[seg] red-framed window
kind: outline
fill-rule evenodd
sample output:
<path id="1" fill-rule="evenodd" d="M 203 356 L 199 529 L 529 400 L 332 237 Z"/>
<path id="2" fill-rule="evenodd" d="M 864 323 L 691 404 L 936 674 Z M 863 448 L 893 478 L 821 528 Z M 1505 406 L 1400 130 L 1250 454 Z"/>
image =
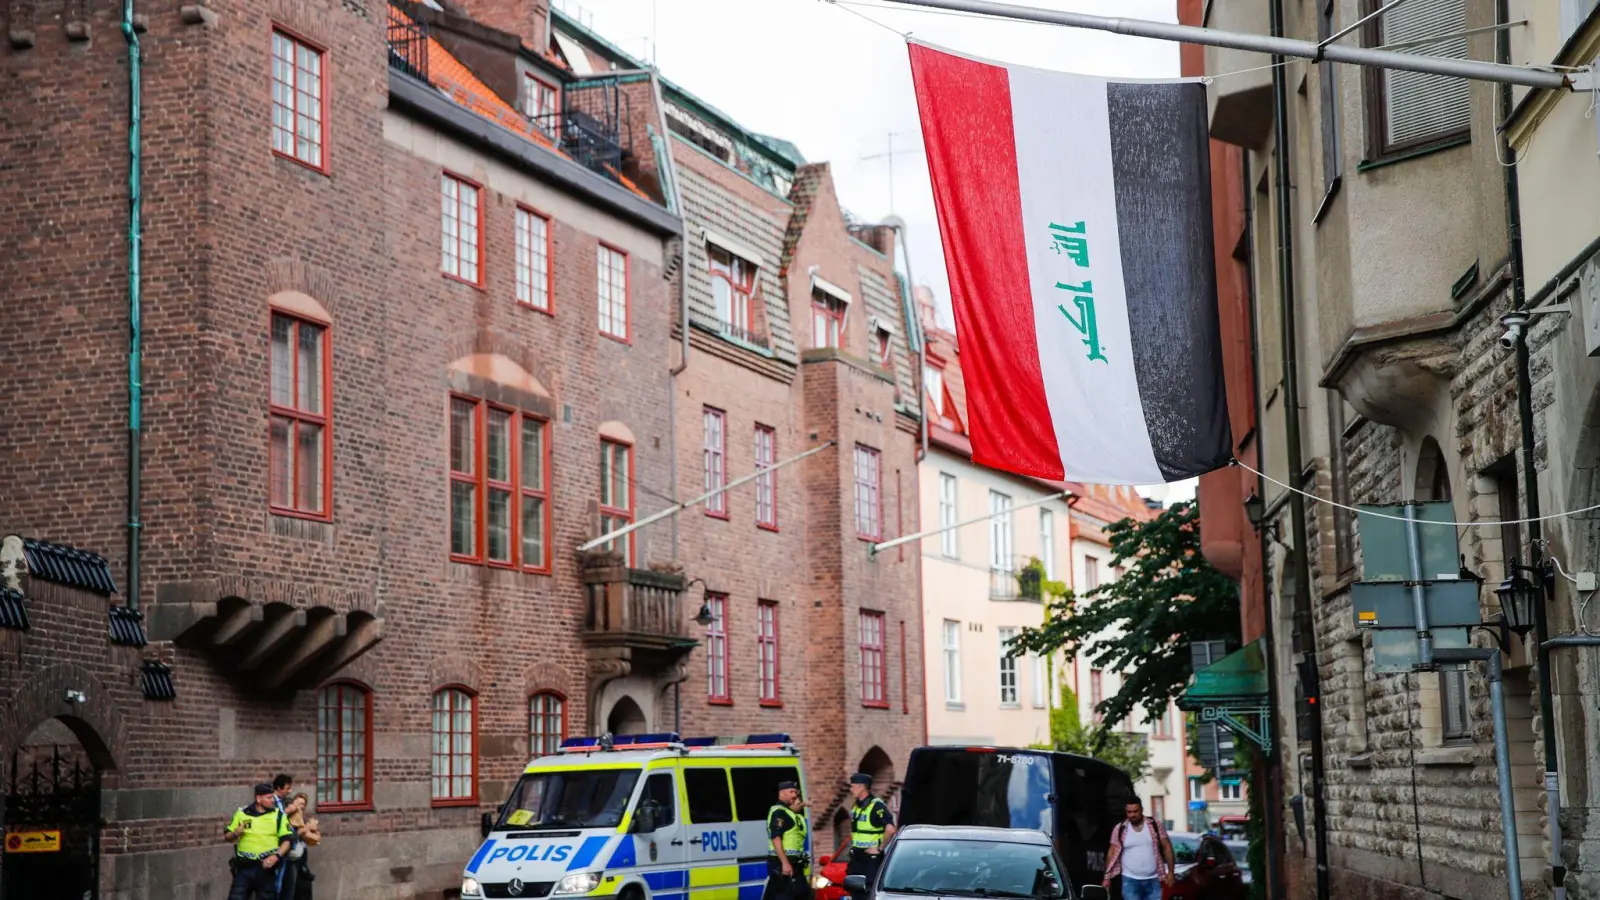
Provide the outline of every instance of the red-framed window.
<path id="1" fill-rule="evenodd" d="M 881 456 L 879 451 L 859 444 L 855 446 L 854 465 L 855 503 L 855 518 L 858 537 L 864 540 L 878 540 L 882 537 Z"/>
<path id="2" fill-rule="evenodd" d="M 716 704 L 732 704 L 728 678 L 728 648 L 726 618 L 726 595 L 715 593 L 706 593 L 706 602 L 712 614 L 712 622 L 707 627 L 706 639 L 707 655 L 707 694 L 709 702 Z"/>
<path id="3" fill-rule="evenodd" d="M 269 424 L 269 445 L 270 507 L 274 513 L 326 521 L 331 519 L 331 479 L 332 457 L 331 413 L 331 357 L 328 346 L 328 325 L 275 311 L 271 312 Z"/>
<path id="4" fill-rule="evenodd" d="M 371 809 L 372 737 L 372 694 L 365 686 L 350 682 L 335 682 L 321 688 L 318 693 L 317 768 L 316 791 L 318 809 L 323 811 L 347 809 Z"/>
<path id="5" fill-rule="evenodd" d="M 475 183 L 445 172 L 441 177 L 442 272 L 448 277 L 478 286 L 482 285 L 481 274 L 483 250 L 480 238 L 482 221 L 481 187 Z"/>
<path id="6" fill-rule="evenodd" d="M 552 239 L 549 218 L 524 207 L 518 207 L 515 212 L 514 243 L 515 292 L 518 303 L 551 313 L 553 305 L 553 281 L 551 277 Z"/>
<path id="7" fill-rule="evenodd" d="M 878 364 L 882 367 L 887 368 L 891 367 L 892 334 L 887 330 L 880 327 L 876 332 L 875 350 Z"/>
<path id="8" fill-rule="evenodd" d="M 1101 722 L 1103 718 L 1099 706 L 1103 699 L 1103 676 L 1101 670 L 1093 669 L 1090 674 L 1091 711 L 1094 722 Z"/>
<path id="9" fill-rule="evenodd" d="M 473 398 L 452 396 L 450 409 L 451 555 L 456 561 L 541 572 L 550 572 L 550 539 L 551 523 L 549 426 L 545 420 Z"/>
<path id="10" fill-rule="evenodd" d="M 477 803 L 477 742 L 476 697 L 471 691 L 459 686 L 447 686 L 436 691 L 433 696 L 432 743 L 432 800 L 434 806 L 473 805 Z"/>
<path id="11" fill-rule="evenodd" d="M 567 737 L 566 700 L 562 694 L 552 691 L 540 691 L 529 697 L 529 718 L 530 756 L 555 755 L 559 750 L 561 741 Z"/>
<path id="12" fill-rule="evenodd" d="M 707 493 L 723 488 L 727 484 L 726 417 L 724 411 L 706 406 L 703 410 L 703 470 L 705 489 Z M 714 517 L 728 518 L 727 493 L 723 491 L 708 498 L 706 502 L 706 513 Z"/>
<path id="13" fill-rule="evenodd" d="M 620 442 L 602 439 L 600 469 L 600 534 L 606 534 L 632 523 L 634 518 L 632 479 L 632 447 Z M 619 548 L 615 540 L 607 548 L 623 555 L 625 565 L 632 566 L 634 542 L 633 535 L 629 534 L 623 540 L 623 545 Z"/>
<path id="14" fill-rule="evenodd" d="M 708 253 L 710 264 L 712 296 L 718 320 L 735 336 L 746 339 L 754 332 L 751 302 L 754 290 L 757 267 L 745 260 L 717 247 L 710 247 Z"/>
<path id="15" fill-rule="evenodd" d="M 762 705 L 771 706 L 781 706 L 780 661 L 779 646 L 778 605 L 775 601 L 764 600 L 757 604 L 757 634 L 759 685 L 759 698 Z"/>
<path id="16" fill-rule="evenodd" d="M 884 613 L 862 610 L 859 615 L 860 676 L 862 703 L 867 706 L 887 708 L 888 704 L 885 685 L 884 645 Z"/>
<path id="17" fill-rule="evenodd" d="M 599 329 L 602 334 L 625 342 L 630 339 L 629 314 L 628 258 L 625 252 L 600 243 L 597 250 L 597 288 Z"/>
<path id="18" fill-rule="evenodd" d="M 539 131 L 549 137 L 555 137 L 559 130 L 558 117 L 560 110 L 558 88 L 530 74 L 525 76 L 524 112 Z"/>
<path id="19" fill-rule="evenodd" d="M 813 348 L 837 348 L 842 346 L 842 336 L 847 308 L 847 304 L 842 300 L 819 290 L 814 290 L 812 296 Z"/>
<path id="20" fill-rule="evenodd" d="M 773 427 L 757 424 L 755 428 L 755 465 L 758 470 L 765 470 L 755 480 L 756 510 L 756 522 L 759 527 L 774 530 L 778 529 L 777 506 L 777 471 L 770 471 L 777 461 L 776 432 Z"/>
<path id="21" fill-rule="evenodd" d="M 319 171 L 326 171 L 325 128 L 327 111 L 324 73 L 325 49 L 280 29 L 272 31 L 272 67 L 273 91 L 272 145 L 274 154 L 294 160 Z"/>

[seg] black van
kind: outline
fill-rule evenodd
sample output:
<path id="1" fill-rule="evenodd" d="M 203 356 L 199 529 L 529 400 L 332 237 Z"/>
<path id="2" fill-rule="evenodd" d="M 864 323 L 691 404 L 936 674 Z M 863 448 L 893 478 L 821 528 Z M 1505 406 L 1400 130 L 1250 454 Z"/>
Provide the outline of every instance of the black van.
<path id="1" fill-rule="evenodd" d="M 1132 781 L 1125 772 L 1100 760 L 1060 752 L 989 747 L 933 746 L 914 749 L 906 771 L 898 821 L 900 827 L 916 824 L 981 826 L 1035 829 L 1051 836 L 1075 886 L 1102 884 L 1112 829 L 1125 818 L 1125 804 L 1137 798 Z"/>

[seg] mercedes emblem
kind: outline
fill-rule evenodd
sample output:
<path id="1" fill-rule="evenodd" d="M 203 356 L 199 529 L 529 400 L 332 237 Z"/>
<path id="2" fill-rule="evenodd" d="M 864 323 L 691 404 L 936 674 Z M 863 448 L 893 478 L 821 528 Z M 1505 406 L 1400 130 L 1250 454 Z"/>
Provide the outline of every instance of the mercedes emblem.
<path id="1" fill-rule="evenodd" d="M 508 894 L 512 897 L 518 897 L 522 896 L 524 885 L 520 879 L 512 879 L 507 886 Z"/>

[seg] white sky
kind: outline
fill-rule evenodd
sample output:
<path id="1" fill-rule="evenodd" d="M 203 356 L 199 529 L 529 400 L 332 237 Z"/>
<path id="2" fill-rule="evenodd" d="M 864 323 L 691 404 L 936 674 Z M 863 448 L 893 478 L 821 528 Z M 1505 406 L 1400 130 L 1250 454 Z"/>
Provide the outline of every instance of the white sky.
<path id="1" fill-rule="evenodd" d="M 556 0 L 556 5 L 637 58 L 655 57 L 663 76 L 736 119 L 748 129 L 793 141 L 809 162 L 829 161 L 842 204 L 863 221 L 881 220 L 891 213 L 890 167 L 885 159 L 861 159 L 886 152 L 894 131 L 893 211 L 905 219 L 915 282 L 932 286 L 944 324 L 951 324 L 947 281 L 904 41 L 896 32 L 912 32 L 918 39 L 984 58 L 1089 74 L 1146 78 L 1173 77 L 1179 73 L 1178 45 L 1106 33 L 944 14 L 936 11 L 835 5 L 824 0 Z M 1176 0 L 1017 0 L 1026 4 L 1108 16 L 1176 22 Z M 1147 495 L 1181 499 L 1193 496 L 1193 481 L 1146 491 Z M 855 11 L 892 27 L 893 32 L 864 20 Z"/>

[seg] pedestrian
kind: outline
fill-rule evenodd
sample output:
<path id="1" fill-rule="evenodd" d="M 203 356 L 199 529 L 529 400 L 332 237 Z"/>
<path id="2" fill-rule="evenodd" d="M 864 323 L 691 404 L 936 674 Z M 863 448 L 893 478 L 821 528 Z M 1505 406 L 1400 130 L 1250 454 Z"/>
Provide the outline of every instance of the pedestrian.
<path id="1" fill-rule="evenodd" d="M 870 891 L 883 860 L 882 849 L 895 830 L 887 803 L 871 793 L 872 777 L 864 772 L 851 775 L 849 787 L 854 803 L 850 811 L 852 824 L 850 857 L 847 867 L 847 875 L 864 875 Z"/>
<path id="2" fill-rule="evenodd" d="M 315 877 L 309 867 L 309 848 L 317 846 L 321 839 L 318 818 L 307 818 L 305 814 L 310 800 L 305 793 L 296 793 L 291 801 L 289 808 L 289 820 L 300 840 L 300 844 L 290 849 L 290 863 L 296 871 L 296 893 L 292 896 L 284 893 L 280 900 L 312 900 L 312 884 Z"/>
<path id="3" fill-rule="evenodd" d="M 287 773 L 279 773 L 273 779 L 274 801 L 277 809 L 287 817 L 289 816 L 289 806 L 294 785 L 294 777 Z M 296 895 L 299 867 L 295 865 L 280 866 L 277 875 L 279 896 L 284 900 L 294 900 Z M 296 859 L 296 853 L 303 854 L 304 846 L 297 833 L 291 835 L 290 857 Z"/>
<path id="4" fill-rule="evenodd" d="M 768 877 L 762 900 L 808 900 L 810 891 L 806 873 L 808 863 L 807 842 L 808 824 L 803 812 L 806 804 L 800 800 L 799 784 L 791 780 L 778 783 L 778 803 L 770 808 L 767 820 L 767 829 L 770 845 L 767 863 Z"/>
<path id="5" fill-rule="evenodd" d="M 279 900 L 278 871 L 290 848 L 292 828 L 282 810 L 277 808 L 273 786 L 267 782 L 255 785 L 253 803 L 236 811 L 225 831 L 225 839 L 236 846 L 231 862 L 232 880 L 227 900 L 248 900 L 253 891 L 256 900 Z"/>
<path id="6" fill-rule="evenodd" d="M 1103 886 L 1109 890 L 1113 879 L 1120 875 L 1122 900 L 1162 900 L 1164 886 L 1172 884 L 1175 862 L 1171 844 L 1160 822 L 1144 816 L 1141 801 L 1132 798 L 1125 805 L 1125 821 L 1117 825 L 1112 835 Z"/>

